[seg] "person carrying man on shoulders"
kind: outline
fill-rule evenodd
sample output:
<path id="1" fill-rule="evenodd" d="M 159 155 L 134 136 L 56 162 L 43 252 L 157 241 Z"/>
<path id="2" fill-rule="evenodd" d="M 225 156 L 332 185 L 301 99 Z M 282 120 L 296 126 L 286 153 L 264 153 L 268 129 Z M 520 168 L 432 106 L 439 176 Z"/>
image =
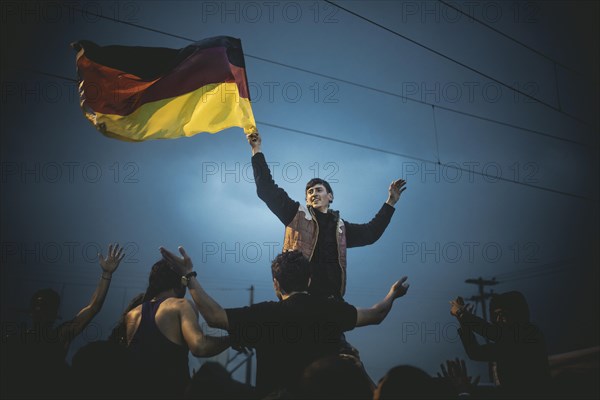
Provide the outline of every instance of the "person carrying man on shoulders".
<path id="1" fill-rule="evenodd" d="M 288 251 L 277 256 L 271 266 L 274 290 L 280 302 L 261 302 L 248 307 L 224 309 L 206 293 L 196 278 L 191 260 L 184 249 L 180 247 L 181 258 L 161 248 L 164 259 L 190 277 L 188 287 L 196 305 L 209 326 L 227 330 L 237 345 L 257 349 L 257 366 L 256 389 L 259 394 L 264 395 L 282 389 L 294 389 L 305 367 L 321 357 L 338 354 L 342 332 L 351 330 L 355 327 L 378 324 L 382 322 L 389 312 L 395 299 L 405 295 L 409 286 L 404 277 L 395 283 L 383 300 L 369 308 L 357 308 L 342 301 L 308 294 L 310 279 L 310 264 L 300 251 Z"/>

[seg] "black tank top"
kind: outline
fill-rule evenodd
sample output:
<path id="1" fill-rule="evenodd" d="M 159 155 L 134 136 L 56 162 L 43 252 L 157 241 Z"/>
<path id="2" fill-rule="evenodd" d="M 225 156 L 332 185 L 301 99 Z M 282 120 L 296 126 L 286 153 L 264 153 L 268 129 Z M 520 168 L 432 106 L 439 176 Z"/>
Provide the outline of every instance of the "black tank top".
<path id="1" fill-rule="evenodd" d="M 152 397 L 181 397 L 189 381 L 188 352 L 188 346 L 175 344 L 163 335 L 156 324 L 155 316 L 158 309 L 165 299 L 157 301 L 150 301 L 142 303 L 142 315 L 140 323 L 129 346 L 133 360 L 136 364 L 139 375 L 135 378 L 140 380 L 137 386 L 143 393 Z"/>

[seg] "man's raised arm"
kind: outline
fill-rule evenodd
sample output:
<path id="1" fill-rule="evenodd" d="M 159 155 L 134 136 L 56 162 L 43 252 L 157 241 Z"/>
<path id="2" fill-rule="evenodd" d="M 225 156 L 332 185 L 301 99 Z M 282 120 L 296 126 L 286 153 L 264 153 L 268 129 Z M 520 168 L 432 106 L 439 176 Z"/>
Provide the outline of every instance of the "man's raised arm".
<path id="1" fill-rule="evenodd" d="M 463 346 L 467 355 L 471 360 L 478 361 L 493 361 L 497 359 L 499 348 L 497 344 L 493 343 L 479 344 L 473 332 L 467 327 L 461 326 L 458 331 Z"/>
<path id="2" fill-rule="evenodd" d="M 209 326 L 227 330 L 229 325 L 226 312 L 215 300 L 207 294 L 196 278 L 196 274 L 193 271 L 193 264 L 191 258 L 188 256 L 183 247 L 179 246 L 179 251 L 182 257 L 177 256 L 162 247 L 160 249 L 162 255 L 166 261 L 180 272 L 187 280 L 187 286 L 198 310 Z"/>
<path id="3" fill-rule="evenodd" d="M 403 277 L 393 285 L 388 293 L 382 301 L 369 308 L 357 308 L 357 316 L 356 327 L 379 324 L 385 319 L 392 307 L 394 300 L 405 295 L 409 287 L 409 283 L 405 283 L 408 277 Z"/>
<path id="4" fill-rule="evenodd" d="M 269 208 L 280 220 L 286 226 L 292 221 L 298 210 L 300 203 L 291 199 L 286 192 L 275 183 L 272 177 L 271 173 L 261 149 L 262 140 L 258 132 L 247 136 L 248 141 L 252 149 L 252 163 L 255 182 L 259 198 L 264 201 Z"/>
<path id="5" fill-rule="evenodd" d="M 346 228 L 347 248 L 358 247 L 372 244 L 379 239 L 389 224 L 395 210 L 394 206 L 399 199 L 401 194 L 406 190 L 406 181 L 399 179 L 390 184 L 388 198 L 374 218 L 369 222 L 365 224 L 355 224 L 344 221 Z"/>
<path id="6" fill-rule="evenodd" d="M 229 335 L 217 336 L 204 335 L 199 324 L 197 311 L 193 307 L 187 300 L 181 299 L 180 315 L 181 321 L 181 329 L 184 339 L 193 355 L 197 357 L 211 357 L 220 353 L 229 347 L 231 343 Z"/>
<path id="7" fill-rule="evenodd" d="M 459 296 L 455 299 L 450 301 L 451 307 L 450 313 L 457 318 L 463 332 L 473 332 L 494 342 L 498 341 L 502 335 L 500 328 L 496 325 L 492 324 L 485 320 L 473 314 L 469 305 L 465 305 L 463 298 Z"/>

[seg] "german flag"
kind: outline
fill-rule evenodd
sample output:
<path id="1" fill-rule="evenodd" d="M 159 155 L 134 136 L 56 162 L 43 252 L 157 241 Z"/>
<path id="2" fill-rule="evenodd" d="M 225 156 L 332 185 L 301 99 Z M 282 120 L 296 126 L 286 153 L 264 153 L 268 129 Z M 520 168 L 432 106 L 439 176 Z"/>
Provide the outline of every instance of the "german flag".
<path id="1" fill-rule="evenodd" d="M 168 139 L 194 135 L 201 132 L 215 133 L 229 127 L 242 127 L 247 135 L 257 130 L 251 107 L 243 53 L 240 40 L 232 37 L 221 36 L 198 41 L 182 49 L 150 47 L 112 46 L 99 46 L 89 41 L 79 41 L 72 44 L 77 53 L 76 62 L 79 79 L 80 104 L 85 116 L 104 135 L 126 141 L 142 141 L 152 139 Z"/>

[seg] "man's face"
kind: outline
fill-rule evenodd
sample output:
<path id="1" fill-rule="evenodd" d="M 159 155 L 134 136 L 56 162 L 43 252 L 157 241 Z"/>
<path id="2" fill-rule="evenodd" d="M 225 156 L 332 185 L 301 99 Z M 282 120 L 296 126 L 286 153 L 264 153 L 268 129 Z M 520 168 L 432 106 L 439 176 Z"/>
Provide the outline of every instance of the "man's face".
<path id="1" fill-rule="evenodd" d="M 322 184 L 316 184 L 308 189 L 306 192 L 306 203 L 316 209 L 322 212 L 326 212 L 333 198 L 332 194 L 327 192 L 326 187 Z"/>

